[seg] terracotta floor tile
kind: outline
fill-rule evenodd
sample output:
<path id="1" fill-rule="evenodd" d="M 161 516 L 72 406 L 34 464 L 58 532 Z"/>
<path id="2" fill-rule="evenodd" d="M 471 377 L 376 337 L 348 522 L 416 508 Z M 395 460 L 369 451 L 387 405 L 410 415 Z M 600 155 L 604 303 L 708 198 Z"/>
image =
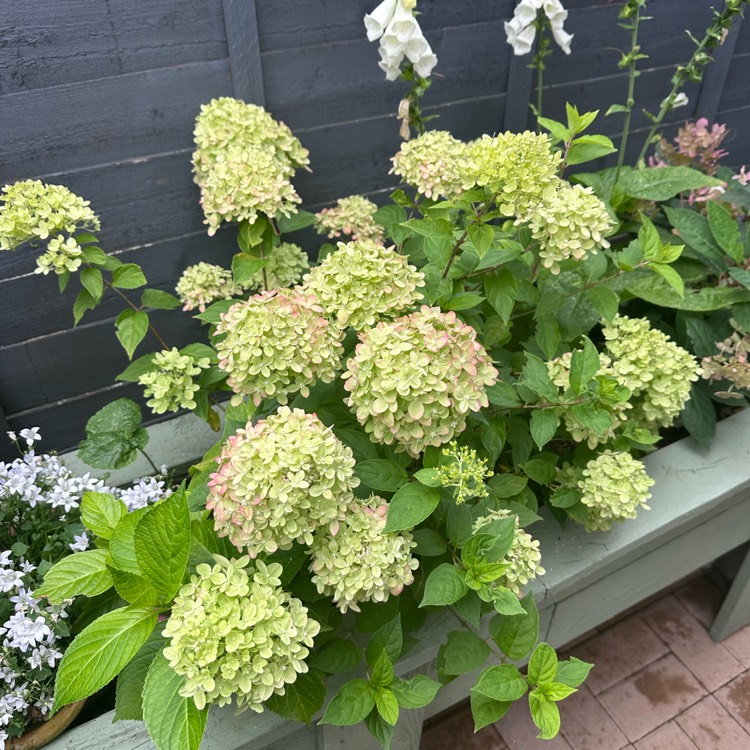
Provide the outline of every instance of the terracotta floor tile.
<path id="1" fill-rule="evenodd" d="M 586 682 L 587 687 L 596 695 L 626 678 L 667 653 L 668 649 L 637 614 L 628 617 L 592 638 L 588 641 L 575 647 L 573 653 L 577 658 L 596 664 Z"/>
<path id="2" fill-rule="evenodd" d="M 628 745 L 629 741 L 588 688 L 584 685 L 579 690 L 564 701 L 560 707 L 565 709 L 562 718 L 562 733 L 570 745 L 576 750 L 601 750 L 605 748 L 612 750 L 618 750 Z"/>
<path id="3" fill-rule="evenodd" d="M 750 670 L 748 670 L 716 693 L 715 696 L 720 702 L 738 722 L 743 725 L 746 731 L 750 732 Z M 750 741 L 747 746 L 750 747 Z"/>
<path id="4" fill-rule="evenodd" d="M 697 704 L 686 711 L 676 719 L 680 727 L 693 741 L 700 750 L 747 750 L 750 745 L 750 736 L 743 728 L 720 704 L 713 696 L 708 696 Z"/>
<path id="5" fill-rule="evenodd" d="M 542 740 L 536 739 L 539 730 L 534 725 L 531 719 L 527 700 L 521 700 L 514 703 L 506 715 L 494 725 L 497 729 L 510 750 L 578 750 L 567 742 L 560 734 L 552 740 Z M 569 715 L 564 701 L 561 705 L 561 722 L 563 727 Z M 455 746 L 450 750 L 459 750 L 459 746 Z M 609 748 L 599 748 L 596 750 L 609 750 Z"/>
<path id="6" fill-rule="evenodd" d="M 692 741 L 674 721 L 670 721 L 649 734 L 635 744 L 636 750 L 698 750 Z"/>
<path id="7" fill-rule="evenodd" d="M 668 654 L 630 677 L 599 695 L 599 701 L 605 708 L 632 742 L 637 741 L 705 696 L 708 692 L 673 654 Z M 630 654 L 629 643 L 625 638 L 619 648 Z M 623 644 L 628 644 L 628 648 L 623 650 Z"/>
<path id="8" fill-rule="evenodd" d="M 724 594 L 708 576 L 704 575 L 694 579 L 675 592 L 677 598 L 705 628 L 709 629 L 723 601 Z"/>
<path id="9" fill-rule="evenodd" d="M 748 625 L 724 639 L 721 643 L 728 650 L 738 659 L 743 663 L 746 668 L 750 668 L 750 625 Z"/>
<path id="10" fill-rule="evenodd" d="M 716 690 L 744 671 L 744 666 L 722 645 L 712 640 L 704 626 L 673 596 L 669 596 L 651 605 L 640 613 L 643 618 L 670 649 L 711 692 Z"/>
<path id="11" fill-rule="evenodd" d="M 423 730 L 420 745 L 420 750 L 507 750 L 507 747 L 493 726 L 486 727 L 475 734 L 473 730 L 473 721 L 470 706 L 466 705 L 457 710 L 428 723 Z"/>

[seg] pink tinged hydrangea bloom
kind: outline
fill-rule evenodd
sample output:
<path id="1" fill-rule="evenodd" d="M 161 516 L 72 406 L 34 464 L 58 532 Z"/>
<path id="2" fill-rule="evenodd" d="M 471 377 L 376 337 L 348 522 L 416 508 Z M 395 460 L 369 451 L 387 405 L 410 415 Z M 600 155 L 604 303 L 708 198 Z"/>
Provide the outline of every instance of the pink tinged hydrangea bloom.
<path id="1" fill-rule="evenodd" d="M 218 460 L 218 471 L 211 476 L 207 508 L 213 511 L 216 531 L 253 557 L 260 553 L 290 548 L 294 540 L 310 546 L 315 530 L 324 529 L 326 533 L 335 533 L 352 499 L 352 490 L 360 484 L 354 473 L 355 463 L 351 449 L 343 444 L 316 416 L 282 406 L 276 414 L 240 430 L 227 441 Z"/>
<path id="2" fill-rule="evenodd" d="M 383 242 L 384 230 L 375 220 L 374 215 L 377 209 L 377 205 L 361 195 L 353 195 L 338 200 L 335 206 L 323 209 L 315 215 L 315 227 L 317 232 L 333 239 L 346 235 L 352 240 L 373 240 L 377 242 Z"/>
<path id="3" fill-rule="evenodd" d="M 344 519 L 335 535 L 323 530 L 315 534 L 312 549 L 312 580 L 320 593 L 330 596 L 343 613 L 350 609 L 358 612 L 361 602 L 384 602 L 392 595 L 397 595 L 414 580 L 413 573 L 419 563 L 410 553 L 416 545 L 410 532 L 384 532 L 388 504 L 375 494 L 365 501 L 353 500 L 349 505 Z"/>
<path id="4" fill-rule="evenodd" d="M 329 318 L 340 328 L 350 326 L 358 330 L 373 326 L 381 319 L 394 317 L 408 310 L 421 295 L 418 289 L 424 285 L 424 275 L 409 263 L 405 256 L 372 240 L 362 240 L 348 243 L 338 243 L 338 249 L 326 257 L 322 263 L 310 271 L 304 278 L 303 289 L 314 296 Z"/>
<path id="5" fill-rule="evenodd" d="M 377 326 L 360 334 L 360 341 L 344 375 L 346 390 L 350 393 L 347 403 L 373 440 L 385 444 L 396 444 L 396 449 L 417 456 L 429 445 L 438 446 L 448 442 L 464 430 L 468 414 L 488 405 L 485 387 L 496 382 L 498 374 L 484 348 L 477 340 L 475 330 L 461 321 L 453 311 L 445 313 L 438 308 L 423 306 L 420 311 Z"/>
<path id="6" fill-rule="evenodd" d="M 309 260 L 307 255 L 297 244 L 282 242 L 270 250 L 266 255 L 267 262 L 263 268 L 251 275 L 243 285 L 245 289 L 263 289 L 266 283 L 268 290 L 281 289 L 292 286 L 298 283 L 304 273 L 309 267 Z"/>
<path id="7" fill-rule="evenodd" d="M 201 262 L 185 269 L 176 286 L 176 292 L 183 305 L 183 310 L 188 311 L 196 309 L 203 313 L 208 305 L 218 300 L 229 299 L 240 292 L 234 284 L 232 272 L 217 265 Z"/>
<path id="8" fill-rule="evenodd" d="M 281 404 L 286 403 L 289 395 L 299 392 L 308 396 L 310 385 L 319 380 L 330 382 L 335 378 L 343 349 L 338 338 L 339 331 L 330 325 L 315 297 L 296 289 L 263 292 L 233 306 L 222 316 L 216 332 L 221 335 L 216 342 L 220 368 L 228 374 L 228 383 L 235 392 L 234 403 L 240 403 L 244 395 L 249 395 L 257 406 L 264 397 L 276 397 Z"/>

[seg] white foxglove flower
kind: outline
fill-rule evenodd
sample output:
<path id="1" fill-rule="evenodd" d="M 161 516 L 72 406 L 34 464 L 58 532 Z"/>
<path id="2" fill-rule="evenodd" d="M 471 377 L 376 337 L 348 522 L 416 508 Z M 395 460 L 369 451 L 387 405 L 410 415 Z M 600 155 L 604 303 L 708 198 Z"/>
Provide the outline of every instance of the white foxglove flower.
<path id="1" fill-rule="evenodd" d="M 513 48 L 515 55 L 522 56 L 531 52 L 536 34 L 535 22 L 539 11 L 543 12 L 549 20 L 553 36 L 556 42 L 566 54 L 571 54 L 570 46 L 573 36 L 565 31 L 563 27 L 568 13 L 559 0 L 523 0 L 515 7 L 514 16 L 510 21 L 505 23 L 507 41 Z"/>
<path id="2" fill-rule="evenodd" d="M 372 13 L 365 15 L 364 19 L 368 40 L 372 42 L 380 38 L 384 33 L 394 14 L 398 0 L 384 0 Z"/>

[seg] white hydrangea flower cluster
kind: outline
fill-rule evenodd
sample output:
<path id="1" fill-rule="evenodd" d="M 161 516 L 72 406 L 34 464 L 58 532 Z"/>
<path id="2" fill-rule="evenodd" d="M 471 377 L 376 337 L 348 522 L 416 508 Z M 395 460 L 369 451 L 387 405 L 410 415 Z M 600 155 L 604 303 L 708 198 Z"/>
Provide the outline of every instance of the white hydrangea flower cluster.
<path id="1" fill-rule="evenodd" d="M 289 395 L 298 392 L 305 396 L 309 394 L 309 386 L 317 380 L 332 382 L 335 378 L 343 349 L 338 337 L 340 332 L 330 325 L 316 299 L 308 293 L 295 289 L 262 292 L 245 301 L 237 303 L 222 315 L 216 331 L 220 336 L 216 343 L 220 368 L 229 374 L 228 383 L 235 393 L 233 403 L 239 403 L 244 395 L 249 395 L 257 406 L 264 397 L 276 397 L 282 405 L 287 402 Z"/>
<path id="2" fill-rule="evenodd" d="M 343 376 L 349 396 L 346 402 L 374 441 L 386 444 L 396 443 L 396 450 L 418 456 L 427 445 L 440 446 L 464 430 L 468 414 L 488 405 L 485 388 L 496 381 L 498 374 L 484 348 L 477 340 L 476 331 L 459 319 L 453 311 L 445 313 L 438 308 L 423 306 L 419 311 L 360 333 L 360 340 Z"/>
<path id="3" fill-rule="evenodd" d="M 546 571 L 540 564 L 541 558 L 540 543 L 521 527 L 517 517 L 515 519 L 516 529 L 511 548 L 500 562 L 507 563 L 511 566 L 494 583 L 509 589 L 520 597 L 523 587 L 529 582 L 539 576 L 544 575 Z M 485 515 L 476 520 L 473 527 L 473 533 L 477 534 L 485 527 L 494 521 L 511 517 L 510 510 L 491 510 Z"/>
<path id="4" fill-rule="evenodd" d="M 300 199 L 289 180 L 296 169 L 309 163 L 308 153 L 285 124 L 276 121 L 261 107 L 224 96 L 202 106 L 194 132 L 196 147 L 193 157 L 195 180 L 201 189 L 201 200 L 210 234 L 214 234 L 222 222 L 247 220 L 252 224 L 261 212 L 270 217 L 295 213 Z"/>
<path id="5" fill-rule="evenodd" d="M 418 566 L 418 561 L 410 554 L 416 543 L 409 532 L 384 532 L 387 510 L 387 502 L 374 494 L 367 500 L 354 500 L 350 503 L 344 520 L 335 534 L 324 532 L 316 533 L 313 541 L 311 570 L 313 574 L 312 580 L 320 593 L 330 596 L 341 611 L 345 612 L 349 609 L 359 611 L 359 604 L 366 602 L 384 602 L 392 595 L 396 595 L 413 582 L 413 572 Z"/>
<path id="6" fill-rule="evenodd" d="M 399 78 L 401 65 L 405 56 L 413 63 L 415 72 L 423 78 L 428 78 L 437 62 L 437 58 L 426 39 L 414 15 L 416 0 L 383 0 L 371 14 L 365 15 L 364 20 L 368 40 L 372 42 L 380 39 L 380 68 L 385 72 L 387 80 L 393 81 Z"/>
<path id="7" fill-rule="evenodd" d="M 457 504 L 462 504 L 468 499 L 486 497 L 489 493 L 484 481 L 494 475 L 487 465 L 487 460 L 478 456 L 476 450 L 467 446 L 458 446 L 457 441 L 451 441 L 450 445 L 442 450 L 442 456 L 450 461 L 436 468 L 437 477 L 443 487 L 454 487 L 454 499 Z"/>
<path id="8" fill-rule="evenodd" d="M 373 326 L 380 320 L 398 315 L 409 309 L 421 295 L 418 289 L 424 285 L 424 275 L 409 263 L 405 256 L 372 240 L 360 240 L 347 243 L 338 243 L 338 249 L 326 257 L 320 265 L 314 268 L 303 278 L 303 289 L 313 295 L 328 316 L 340 328 L 352 327 L 357 330 Z"/>
<path id="9" fill-rule="evenodd" d="M 183 305 L 183 311 L 190 311 L 197 308 L 201 313 L 205 311 L 206 307 L 217 300 L 230 299 L 241 291 L 235 286 L 231 271 L 217 265 L 203 262 L 186 267 L 176 286 L 176 293 Z"/>
<path id="10" fill-rule="evenodd" d="M 687 351 L 676 344 L 664 333 L 651 327 L 647 319 L 619 315 L 602 328 L 611 361 L 611 371 L 620 383 L 631 391 L 633 410 L 629 417 L 649 429 L 670 426 L 682 410 L 690 395 L 691 383 L 697 381 L 701 371 L 695 358 Z"/>
<path id="11" fill-rule="evenodd" d="M 34 273 L 46 275 L 53 271 L 59 275 L 68 272 L 76 272 L 82 263 L 83 249 L 74 237 L 64 238 L 61 234 L 49 241 L 46 252 L 37 258 L 37 266 Z"/>
<path id="12" fill-rule="evenodd" d="M 281 289 L 293 286 L 298 283 L 302 276 L 309 267 L 309 259 L 306 253 L 297 245 L 292 243 L 283 242 L 273 248 L 267 256 L 268 261 L 264 267 L 251 276 L 244 285 L 244 289 L 263 289 L 266 282 L 269 290 Z"/>
<path id="13" fill-rule="evenodd" d="M 570 47 L 573 35 L 565 31 L 564 26 L 568 13 L 559 0 L 521 0 L 515 8 L 513 17 L 510 22 L 505 22 L 505 29 L 507 41 L 513 48 L 515 55 L 520 56 L 528 54 L 532 49 L 536 34 L 536 28 L 535 23 L 540 12 L 544 13 L 548 20 L 555 40 L 566 55 L 571 53 Z"/>
<path id="14" fill-rule="evenodd" d="M 216 531 L 254 558 L 260 553 L 290 548 L 295 541 L 308 545 L 313 543 L 313 532 L 320 528 L 334 534 L 352 498 L 352 490 L 360 483 L 354 472 L 355 461 L 351 449 L 340 441 L 315 415 L 282 406 L 277 413 L 237 431 L 224 445 L 218 461 L 219 467 L 211 477 L 206 507 L 213 512 Z"/>
<path id="15" fill-rule="evenodd" d="M 352 241 L 362 240 L 371 240 L 382 243 L 384 236 L 384 229 L 373 218 L 378 206 L 375 203 L 360 195 L 352 195 L 338 200 L 335 206 L 322 209 L 315 216 L 315 228 L 318 233 L 325 235 L 331 239 L 338 238 L 346 234 Z"/>
<path id="16" fill-rule="evenodd" d="M 473 185 L 468 184 L 465 176 L 467 145 L 446 131 L 431 130 L 403 143 L 398 153 L 392 158 L 393 166 L 390 172 L 397 175 L 428 198 L 448 198 L 456 196 Z"/>
<path id="17" fill-rule="evenodd" d="M 561 262 L 573 258 L 580 261 L 597 252 L 598 248 L 609 248 L 609 242 L 604 238 L 613 231 L 615 225 L 605 205 L 594 193 L 592 188 L 579 185 L 572 185 L 562 180 L 557 180 L 544 190 L 538 202 L 516 220 L 516 224 L 528 224 L 534 239 L 540 243 L 539 255 L 543 266 L 550 269 L 553 274 L 559 274 Z"/>
<path id="18" fill-rule="evenodd" d="M 188 584 L 180 588 L 163 634 L 170 641 L 163 653 L 176 673 L 186 678 L 179 694 L 193 699 L 197 708 L 202 710 L 207 704 L 227 705 L 236 694 L 239 711 L 249 708 L 259 713 L 264 710 L 263 703 L 275 694 L 284 694 L 286 685 L 294 682 L 298 674 L 309 671 L 305 662 L 320 627 L 300 601 L 292 597 L 281 588 L 282 565 L 257 561 L 249 568 L 249 557 L 231 560 L 215 555 L 215 565 L 200 564 Z"/>
<path id="19" fill-rule="evenodd" d="M 194 409 L 196 405 L 195 397 L 201 386 L 193 379 L 210 366 L 210 361 L 207 357 L 198 359 L 186 354 L 181 354 L 177 348 L 157 352 L 152 361 L 151 368 L 140 376 L 138 382 L 144 386 L 145 395 L 149 398 L 147 404 L 155 414 L 162 414 L 168 411 L 173 412 L 182 409 Z"/>

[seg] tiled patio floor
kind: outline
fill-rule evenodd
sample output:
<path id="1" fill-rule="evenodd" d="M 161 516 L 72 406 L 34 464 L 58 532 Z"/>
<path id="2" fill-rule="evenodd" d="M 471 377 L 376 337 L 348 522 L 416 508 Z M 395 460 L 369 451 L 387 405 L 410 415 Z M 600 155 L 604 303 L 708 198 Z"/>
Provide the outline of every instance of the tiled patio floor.
<path id="1" fill-rule="evenodd" d="M 706 632 L 723 596 L 707 577 L 699 577 L 591 634 L 568 651 L 577 657 L 596 664 L 585 685 L 561 704 L 562 732 L 554 741 L 538 740 L 525 703 L 519 701 L 501 721 L 475 734 L 469 706 L 434 720 L 424 728 L 421 750 L 750 750 L 750 625 L 718 644 Z"/>

